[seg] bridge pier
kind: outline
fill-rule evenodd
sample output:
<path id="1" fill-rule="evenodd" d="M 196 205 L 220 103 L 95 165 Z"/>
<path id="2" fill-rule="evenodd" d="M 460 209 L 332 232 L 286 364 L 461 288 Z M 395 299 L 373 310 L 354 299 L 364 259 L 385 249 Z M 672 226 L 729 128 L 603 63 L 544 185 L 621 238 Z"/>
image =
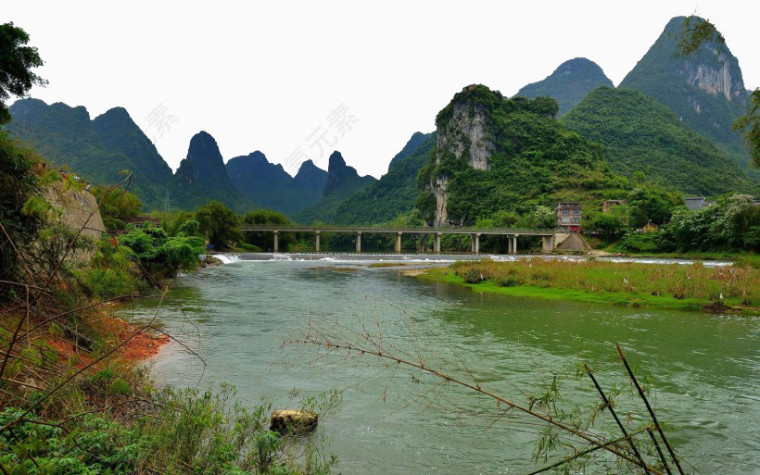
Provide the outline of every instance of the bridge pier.
<path id="1" fill-rule="evenodd" d="M 396 236 L 395 247 L 395 251 L 398 255 L 402 252 L 401 251 L 402 232 L 398 232 Z"/>
<path id="2" fill-rule="evenodd" d="M 319 253 L 320 251 L 320 232 L 319 230 L 315 230 L 315 252 Z"/>
<path id="3" fill-rule="evenodd" d="M 520 236 L 516 234 L 511 236 L 508 235 L 508 254 L 512 255 L 517 254 L 517 237 Z"/>
<path id="4" fill-rule="evenodd" d="M 434 253 L 440 254 L 441 252 L 441 237 L 442 233 L 438 232 L 434 234 Z"/>
<path id="5" fill-rule="evenodd" d="M 554 237 L 555 236 L 552 235 L 548 236 L 542 236 L 542 253 L 546 254 L 551 253 L 554 249 Z"/>
<path id="6" fill-rule="evenodd" d="M 480 250 L 479 249 L 479 239 L 481 235 L 481 233 L 475 233 L 471 234 L 471 252 L 475 254 L 479 254 Z"/>
<path id="7" fill-rule="evenodd" d="M 279 231 L 275 230 L 273 233 L 273 252 L 279 252 Z"/>
<path id="8" fill-rule="evenodd" d="M 360 231 L 357 232 L 356 245 L 356 254 L 361 253 L 361 240 L 362 232 Z"/>

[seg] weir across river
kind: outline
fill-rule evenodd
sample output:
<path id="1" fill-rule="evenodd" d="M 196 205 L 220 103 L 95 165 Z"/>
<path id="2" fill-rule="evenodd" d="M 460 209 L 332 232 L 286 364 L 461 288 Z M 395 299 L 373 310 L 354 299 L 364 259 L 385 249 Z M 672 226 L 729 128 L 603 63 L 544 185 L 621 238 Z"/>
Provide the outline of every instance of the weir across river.
<path id="1" fill-rule="evenodd" d="M 441 239 L 443 235 L 465 234 L 471 237 L 471 252 L 476 254 L 480 252 L 480 237 L 484 235 L 506 236 L 508 240 L 508 254 L 517 254 L 517 241 L 519 236 L 533 236 L 542 238 L 542 252 L 549 253 L 570 234 L 557 229 L 548 230 L 491 228 L 453 227 L 449 228 L 411 227 L 406 228 L 396 227 L 364 227 L 312 226 L 292 226 L 250 225 L 241 225 L 241 232 L 273 232 L 273 252 L 279 252 L 279 239 L 280 233 L 313 233 L 315 237 L 315 251 L 320 252 L 320 238 L 323 233 L 333 233 L 354 234 L 356 238 L 356 253 L 362 253 L 362 234 L 388 234 L 395 235 L 395 253 L 401 253 L 401 239 L 404 234 L 421 235 L 433 235 L 433 253 L 441 253 Z"/>

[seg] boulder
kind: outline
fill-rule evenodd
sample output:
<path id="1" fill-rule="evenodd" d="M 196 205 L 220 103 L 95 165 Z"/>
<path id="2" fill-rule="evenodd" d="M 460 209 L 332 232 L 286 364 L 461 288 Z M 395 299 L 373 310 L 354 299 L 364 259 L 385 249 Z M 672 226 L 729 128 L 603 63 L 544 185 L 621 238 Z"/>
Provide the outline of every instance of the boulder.
<path id="1" fill-rule="evenodd" d="M 315 429 L 318 423 L 318 416 L 315 412 L 294 410 L 280 410 L 272 412 L 270 430 L 283 434 L 292 433 L 303 433 L 311 431 Z"/>

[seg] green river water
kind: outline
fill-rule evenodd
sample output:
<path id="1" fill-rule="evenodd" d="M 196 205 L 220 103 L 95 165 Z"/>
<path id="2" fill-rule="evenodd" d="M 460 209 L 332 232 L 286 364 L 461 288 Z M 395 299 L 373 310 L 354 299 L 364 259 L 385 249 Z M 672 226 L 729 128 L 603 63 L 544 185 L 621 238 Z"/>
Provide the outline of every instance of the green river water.
<path id="1" fill-rule="evenodd" d="M 465 389 L 364 356 L 327 355 L 320 347 L 282 342 L 305 333 L 307 320 L 317 327 L 359 329 L 382 334 L 386 345 L 423 357 L 426 363 L 479 384 L 522 404 L 556 375 L 570 372 L 580 364 L 588 362 L 605 388 L 627 381 L 614 346 L 620 342 L 637 373 L 652 386 L 651 401 L 690 473 L 760 474 L 760 318 L 639 309 L 483 295 L 453 286 L 425 283 L 401 275 L 402 268 L 367 268 L 367 262 L 350 263 L 355 270 L 346 272 L 344 261 L 328 261 L 242 260 L 177 278 L 159 315 L 166 329 L 199 354 L 207 365 L 175 343 L 164 348 L 153 364 L 156 377 L 162 383 L 205 388 L 226 380 L 237 387 L 239 399 L 256 404 L 262 396 L 272 399 L 277 407 L 298 407 L 289 397 L 295 388 L 301 397 L 335 389 L 345 391 L 338 412 L 319 421 L 328 441 L 328 450 L 339 457 L 337 471 L 347 474 L 414 474 L 525 473 L 547 463 L 530 459 L 540 428 L 533 420 L 504 413 L 494 402 L 471 394 Z M 598 397 L 585 378 L 561 377 L 559 406 L 566 409 L 598 403 Z M 645 409 L 637 398 L 621 402 L 618 412 L 639 421 Z M 124 312 L 129 317 L 144 318 L 153 311 L 151 301 Z M 610 427 L 609 413 L 598 416 L 599 427 Z"/>

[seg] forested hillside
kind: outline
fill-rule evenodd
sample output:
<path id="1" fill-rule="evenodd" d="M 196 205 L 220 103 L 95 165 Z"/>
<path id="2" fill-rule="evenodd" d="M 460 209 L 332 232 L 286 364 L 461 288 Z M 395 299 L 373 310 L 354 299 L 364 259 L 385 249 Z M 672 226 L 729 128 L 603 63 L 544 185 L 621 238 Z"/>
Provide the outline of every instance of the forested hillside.
<path id="1" fill-rule="evenodd" d="M 757 192 L 758 188 L 734 162 L 706 138 L 689 127 L 670 109 L 644 94 L 637 91 L 603 87 L 595 90 L 561 120 L 567 128 L 603 145 L 605 158 L 615 172 L 631 177 L 635 172 L 642 172 L 648 180 L 685 193 L 711 196 L 734 191 Z"/>

